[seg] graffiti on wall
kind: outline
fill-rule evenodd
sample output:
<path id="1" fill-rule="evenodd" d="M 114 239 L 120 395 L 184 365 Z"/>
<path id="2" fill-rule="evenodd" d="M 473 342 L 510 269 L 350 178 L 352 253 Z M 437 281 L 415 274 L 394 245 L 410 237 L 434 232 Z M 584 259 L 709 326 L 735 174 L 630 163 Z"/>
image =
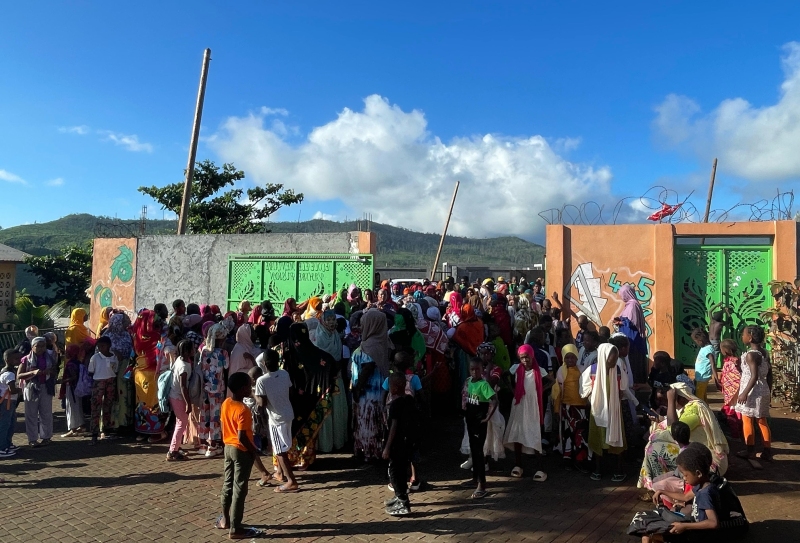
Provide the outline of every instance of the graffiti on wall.
<path id="1" fill-rule="evenodd" d="M 134 291 L 136 260 L 135 256 L 136 246 L 136 240 L 108 239 L 97 239 L 94 246 L 92 284 L 87 292 L 91 301 L 91 326 L 96 328 L 101 308 L 112 307 L 123 310 L 131 314 L 134 310 Z"/>
<path id="2" fill-rule="evenodd" d="M 619 314 L 622 306 L 604 321 L 602 314 L 610 299 L 612 294 L 616 296 L 623 285 L 627 284 L 633 287 L 644 314 L 647 328 L 644 333 L 649 348 L 649 339 L 652 334 L 652 327 L 650 322 L 653 311 L 651 306 L 655 284 L 655 280 L 641 272 L 630 272 L 624 273 L 633 280 L 623 280 L 618 272 L 603 271 L 594 269 L 592 261 L 578 265 L 574 270 L 564 291 L 564 297 L 581 313 L 585 315 L 598 327 L 610 324 L 611 319 Z M 609 279 L 605 281 L 604 274 L 610 272 Z"/>

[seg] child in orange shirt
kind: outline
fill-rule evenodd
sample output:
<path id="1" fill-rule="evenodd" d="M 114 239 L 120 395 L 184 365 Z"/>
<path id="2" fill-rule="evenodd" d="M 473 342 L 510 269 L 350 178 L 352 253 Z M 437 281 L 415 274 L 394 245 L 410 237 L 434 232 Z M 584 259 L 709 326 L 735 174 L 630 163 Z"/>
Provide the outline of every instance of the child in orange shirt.
<path id="1" fill-rule="evenodd" d="M 228 381 L 228 388 L 233 396 L 224 400 L 220 413 L 221 428 L 224 445 L 224 479 L 221 498 L 222 512 L 215 524 L 216 528 L 229 530 L 229 539 L 247 539 L 260 537 L 263 532 L 254 528 L 243 528 L 242 523 L 245 499 L 248 491 L 248 483 L 254 462 L 262 475 L 262 482 L 266 482 L 269 476 L 253 443 L 253 424 L 251 412 L 242 400 L 251 394 L 252 383 L 249 374 L 238 372 L 231 375 Z"/>

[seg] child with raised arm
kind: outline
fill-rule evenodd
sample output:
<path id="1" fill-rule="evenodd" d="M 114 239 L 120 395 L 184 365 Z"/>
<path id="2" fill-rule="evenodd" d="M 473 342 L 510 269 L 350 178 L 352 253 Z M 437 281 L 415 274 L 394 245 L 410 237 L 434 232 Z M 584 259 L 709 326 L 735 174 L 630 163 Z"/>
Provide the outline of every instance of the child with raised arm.
<path id="1" fill-rule="evenodd" d="M 467 379 L 467 399 L 465 413 L 466 422 L 473 468 L 473 482 L 477 483 L 477 488 L 472 494 L 472 499 L 481 499 L 487 495 L 486 487 L 484 445 L 486 440 L 489 421 L 497 409 L 498 404 L 496 394 L 493 388 L 483 375 L 483 362 L 476 358 L 471 360 L 469 371 L 471 376 Z"/>
<path id="2" fill-rule="evenodd" d="M 254 463 L 262 474 L 262 482 L 266 480 L 269 476 L 253 443 L 252 418 L 251 413 L 242 400 L 251 394 L 251 381 L 248 373 L 236 372 L 229 377 L 228 388 L 233 395 L 223 401 L 220 410 L 220 420 L 222 437 L 224 445 L 224 479 L 221 498 L 222 513 L 217 519 L 215 528 L 228 530 L 228 539 L 249 539 L 262 536 L 262 532 L 254 528 L 245 528 L 242 524 L 245 500 L 248 492 L 248 483 Z"/>
<path id="3" fill-rule="evenodd" d="M 418 416 L 416 406 L 413 398 L 405 393 L 406 383 L 406 377 L 399 373 L 392 373 L 389 378 L 390 393 L 394 399 L 389 403 L 387 420 L 388 434 L 382 454 L 383 460 L 389 460 L 389 475 L 395 496 L 385 502 L 386 512 L 393 516 L 405 516 L 411 513 L 410 501 L 408 495 L 407 479 L 411 456 L 416 439 L 416 421 Z"/>

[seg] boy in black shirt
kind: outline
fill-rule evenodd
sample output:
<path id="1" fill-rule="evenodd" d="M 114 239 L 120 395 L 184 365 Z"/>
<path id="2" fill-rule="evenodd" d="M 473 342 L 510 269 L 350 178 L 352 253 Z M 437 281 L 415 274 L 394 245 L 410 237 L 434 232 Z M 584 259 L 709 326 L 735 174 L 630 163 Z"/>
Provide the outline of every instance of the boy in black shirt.
<path id="1" fill-rule="evenodd" d="M 395 493 L 395 497 L 385 502 L 387 513 L 394 516 L 405 516 L 411 513 L 410 503 L 408 493 L 407 481 L 412 451 L 416 436 L 416 428 L 417 412 L 414 398 L 405 394 L 406 380 L 405 376 L 399 372 L 391 374 L 389 378 L 390 394 L 395 398 L 389 403 L 387 420 L 388 436 L 383 452 L 383 460 L 389 460 L 389 477 Z"/>

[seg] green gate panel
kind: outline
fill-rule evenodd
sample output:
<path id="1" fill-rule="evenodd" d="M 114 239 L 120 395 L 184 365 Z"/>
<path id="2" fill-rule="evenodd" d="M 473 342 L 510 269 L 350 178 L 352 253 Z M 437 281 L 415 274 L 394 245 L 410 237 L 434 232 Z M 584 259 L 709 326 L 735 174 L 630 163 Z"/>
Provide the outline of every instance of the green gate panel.
<path id="1" fill-rule="evenodd" d="M 374 264 L 372 255 L 255 255 L 230 255 L 229 260 L 228 293 L 228 310 L 234 310 L 240 301 L 246 299 L 256 304 L 263 300 L 270 300 L 277 308 L 281 307 L 287 298 L 294 298 L 300 303 L 312 297 L 335 293 L 353 284 L 363 289 L 372 288 Z"/>
<path id="2" fill-rule="evenodd" d="M 736 246 L 718 247 L 704 246 L 690 247 L 675 247 L 675 273 L 674 277 L 675 309 L 676 359 L 680 360 L 688 367 L 693 367 L 698 349 L 689 335 L 696 328 L 708 329 L 709 322 L 708 313 L 710 307 L 720 302 L 732 307 L 733 330 L 725 328 L 723 338 L 735 339 L 741 348 L 741 332 L 747 325 L 764 325 L 759 318 L 759 313 L 769 308 L 770 301 L 767 295 L 767 286 L 771 278 L 771 247 L 746 247 Z"/>

